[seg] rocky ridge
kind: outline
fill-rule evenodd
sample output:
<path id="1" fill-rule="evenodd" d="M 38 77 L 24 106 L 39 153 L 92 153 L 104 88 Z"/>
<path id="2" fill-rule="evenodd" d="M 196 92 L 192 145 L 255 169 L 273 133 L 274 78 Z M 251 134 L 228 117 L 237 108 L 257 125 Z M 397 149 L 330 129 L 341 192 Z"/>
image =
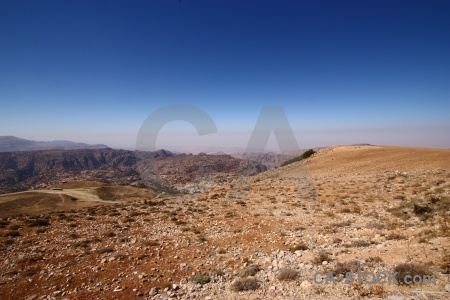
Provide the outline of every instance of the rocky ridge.
<path id="1" fill-rule="evenodd" d="M 78 180 L 97 181 L 116 184 L 127 184 L 160 188 L 169 188 L 190 191 L 199 191 L 218 183 L 223 183 L 231 180 L 236 177 L 256 174 L 267 169 L 258 163 L 233 158 L 228 155 L 177 155 L 165 150 L 160 150 L 153 152 L 146 152 L 106 149 L 61 150 L 8 152 L 0 153 L 0 193 L 14 192 L 32 189 L 38 189 L 66 181 Z"/>

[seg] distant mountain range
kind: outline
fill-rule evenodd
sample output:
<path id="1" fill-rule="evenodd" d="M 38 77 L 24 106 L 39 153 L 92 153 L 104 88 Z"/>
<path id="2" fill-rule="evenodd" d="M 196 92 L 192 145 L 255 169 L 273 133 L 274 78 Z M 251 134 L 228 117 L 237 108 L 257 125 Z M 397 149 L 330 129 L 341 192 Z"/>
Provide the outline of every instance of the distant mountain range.
<path id="1" fill-rule="evenodd" d="M 0 136 L 0 152 L 28 151 L 41 150 L 64 150 L 87 149 L 100 149 L 109 148 L 107 145 L 101 144 L 92 145 L 88 144 L 62 140 L 50 141 L 36 141 L 23 139 L 13 136 Z"/>

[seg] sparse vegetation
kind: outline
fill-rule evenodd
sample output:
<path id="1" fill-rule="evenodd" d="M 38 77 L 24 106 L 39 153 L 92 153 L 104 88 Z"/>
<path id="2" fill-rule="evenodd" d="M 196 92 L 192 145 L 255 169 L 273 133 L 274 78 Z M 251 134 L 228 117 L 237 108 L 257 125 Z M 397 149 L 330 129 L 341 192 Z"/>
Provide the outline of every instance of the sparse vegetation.
<path id="1" fill-rule="evenodd" d="M 395 233 L 392 233 L 387 236 L 386 237 L 387 240 L 401 240 L 406 238 L 403 235 Z"/>
<path id="2" fill-rule="evenodd" d="M 297 278 L 299 275 L 299 273 L 295 270 L 291 268 L 284 268 L 280 270 L 277 275 L 277 279 L 281 281 L 291 281 L 297 279 Z"/>
<path id="3" fill-rule="evenodd" d="M 30 227 L 48 226 L 50 225 L 50 222 L 48 220 L 44 219 L 34 219 L 36 220 L 31 220 L 27 222 L 27 226 Z"/>
<path id="4" fill-rule="evenodd" d="M 353 261 L 347 261 L 342 263 L 338 262 L 336 266 L 333 270 L 332 273 L 335 275 L 341 275 L 346 276 L 344 275 L 348 272 L 350 272 L 354 273 L 362 270 L 362 267 L 359 261 L 355 260 L 351 260 Z"/>
<path id="5" fill-rule="evenodd" d="M 97 249 L 97 253 L 101 254 L 110 253 L 114 252 L 114 249 L 109 247 L 105 248 L 102 248 L 98 250 Z"/>
<path id="6" fill-rule="evenodd" d="M 252 265 L 244 269 L 240 272 L 240 276 L 242 277 L 255 276 L 260 270 L 260 266 L 256 265 Z"/>
<path id="7" fill-rule="evenodd" d="M 191 280 L 193 283 L 200 284 L 202 285 L 210 282 L 210 277 L 204 274 L 197 274 L 192 276 L 191 275 Z"/>
<path id="8" fill-rule="evenodd" d="M 394 268 L 394 272 L 398 273 L 396 277 L 396 278 L 399 283 L 402 282 L 406 275 L 410 275 L 412 280 L 416 275 L 423 277 L 421 276 L 428 275 L 432 275 L 431 269 L 428 267 L 424 265 L 413 263 L 403 263 L 398 265 Z"/>
<path id="9" fill-rule="evenodd" d="M 300 161 L 304 159 L 308 158 L 314 154 L 316 152 L 312 149 L 308 149 L 310 150 L 305 151 L 302 155 L 295 157 L 287 161 L 282 164 L 281 163 L 281 167 L 286 166 L 295 162 Z"/>
<path id="10" fill-rule="evenodd" d="M 294 252 L 298 250 L 305 251 L 303 250 L 308 250 L 308 246 L 304 243 L 302 242 L 290 248 L 291 251 Z"/>
<path id="11" fill-rule="evenodd" d="M 326 251 L 320 250 L 314 259 L 313 262 L 316 264 L 320 264 L 325 261 L 331 261 L 330 253 Z"/>
<path id="12" fill-rule="evenodd" d="M 20 236 L 20 235 L 19 231 L 10 231 L 6 233 L 5 236 L 8 237 L 16 237 Z"/>
<path id="13" fill-rule="evenodd" d="M 238 279 L 231 284 L 230 289 L 235 292 L 247 291 L 251 290 L 255 290 L 259 288 L 259 284 L 255 278 L 250 278 L 246 277 L 248 278 L 242 278 Z"/>

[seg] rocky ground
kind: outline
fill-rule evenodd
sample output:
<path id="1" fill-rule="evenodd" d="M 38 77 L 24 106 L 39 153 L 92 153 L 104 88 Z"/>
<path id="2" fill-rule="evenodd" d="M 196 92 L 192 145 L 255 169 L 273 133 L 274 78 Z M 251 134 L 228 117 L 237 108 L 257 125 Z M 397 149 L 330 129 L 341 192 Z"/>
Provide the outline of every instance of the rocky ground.
<path id="1" fill-rule="evenodd" d="M 313 299 L 449 299 L 450 238 L 450 150 L 357 146 L 325 149 L 307 160 L 248 177 L 239 178 L 230 183 L 219 184 L 204 193 L 169 195 L 140 195 L 126 201 L 47 214 L 6 217 L 1 219 L 0 299 Z M 395 268 L 406 269 L 407 274 L 434 275 L 437 282 L 411 285 L 346 283 L 342 279 L 344 272 L 394 272 Z M 334 284 L 317 284 L 313 277 L 319 271 L 325 274 L 332 272 Z M 316 276 L 316 280 L 325 280 L 325 276 Z"/>

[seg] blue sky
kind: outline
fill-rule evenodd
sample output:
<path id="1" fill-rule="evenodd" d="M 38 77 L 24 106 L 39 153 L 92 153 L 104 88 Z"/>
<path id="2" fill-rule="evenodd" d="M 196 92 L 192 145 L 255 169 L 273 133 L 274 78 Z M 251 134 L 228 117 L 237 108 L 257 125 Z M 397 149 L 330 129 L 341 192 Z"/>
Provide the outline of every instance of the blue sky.
<path id="1" fill-rule="evenodd" d="M 436 147 L 450 147 L 450 3 L 446 1 L 199 1 L 190 0 L 104 1 L 34 1 L 0 1 L 0 135 L 11 135 L 38 140 L 66 139 L 91 143 L 103 143 L 120 148 L 134 148 L 139 129 L 147 116 L 159 108 L 173 104 L 189 104 L 203 109 L 216 122 L 218 133 L 198 137 L 192 125 L 182 121 L 175 121 L 164 126 L 158 138 L 158 146 L 182 150 L 238 147 L 245 148 L 262 106 L 282 106 L 301 148 L 339 144 L 363 143 Z M 277 149 L 272 136 L 269 148 Z"/>

